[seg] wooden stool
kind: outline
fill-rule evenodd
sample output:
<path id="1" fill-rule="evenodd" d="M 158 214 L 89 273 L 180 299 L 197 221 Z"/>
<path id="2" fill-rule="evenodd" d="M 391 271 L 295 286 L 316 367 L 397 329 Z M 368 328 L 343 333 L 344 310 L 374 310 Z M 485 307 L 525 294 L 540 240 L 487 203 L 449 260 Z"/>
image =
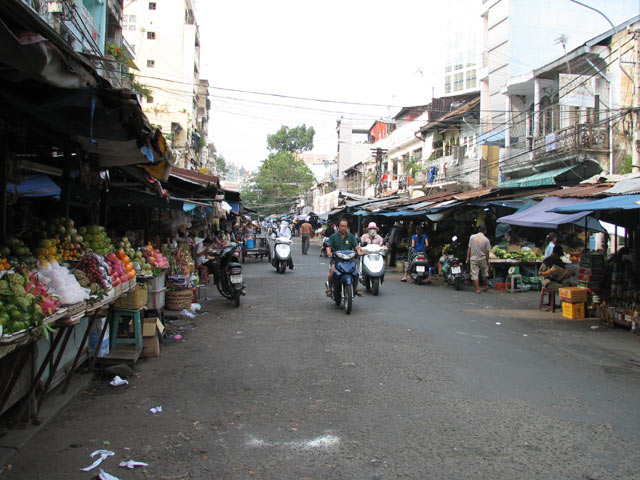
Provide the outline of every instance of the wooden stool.
<path id="1" fill-rule="evenodd" d="M 142 349 L 143 342 L 142 339 L 142 309 L 134 310 L 129 310 L 115 309 L 113 312 L 113 322 L 111 340 L 111 348 L 113 349 L 116 344 L 135 344 L 137 349 Z M 123 318 L 132 318 L 134 329 L 134 338 L 118 338 L 118 333 L 120 322 Z"/>
<path id="2" fill-rule="evenodd" d="M 541 291 L 541 294 L 539 306 L 539 310 L 543 310 L 543 306 L 545 306 L 545 309 L 554 312 L 556 307 L 555 302 L 555 290 L 543 287 Z M 548 296 L 548 303 L 544 303 L 546 293 Z"/>
<path id="3" fill-rule="evenodd" d="M 509 292 L 511 293 L 515 293 L 515 291 L 525 292 L 524 291 L 522 280 L 522 275 L 520 274 L 511 274 L 513 275 L 509 275 L 507 279 L 508 284 L 510 280 L 510 288 Z M 518 288 L 517 284 L 517 280 L 521 281 L 520 282 L 520 286 Z"/>

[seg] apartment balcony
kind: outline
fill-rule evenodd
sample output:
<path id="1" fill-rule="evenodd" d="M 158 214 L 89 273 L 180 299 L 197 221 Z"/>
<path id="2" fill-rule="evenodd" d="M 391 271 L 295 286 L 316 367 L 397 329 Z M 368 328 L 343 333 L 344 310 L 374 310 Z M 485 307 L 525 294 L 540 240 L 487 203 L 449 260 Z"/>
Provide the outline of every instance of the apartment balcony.
<path id="1" fill-rule="evenodd" d="M 543 165 L 556 163 L 581 156 L 586 157 L 597 157 L 609 154 L 609 131 L 607 125 L 587 123 L 579 124 L 556 131 L 544 136 L 530 137 L 523 138 L 506 148 L 506 155 L 501 161 L 501 170 L 505 173 L 531 168 L 534 164 L 537 168 Z"/>

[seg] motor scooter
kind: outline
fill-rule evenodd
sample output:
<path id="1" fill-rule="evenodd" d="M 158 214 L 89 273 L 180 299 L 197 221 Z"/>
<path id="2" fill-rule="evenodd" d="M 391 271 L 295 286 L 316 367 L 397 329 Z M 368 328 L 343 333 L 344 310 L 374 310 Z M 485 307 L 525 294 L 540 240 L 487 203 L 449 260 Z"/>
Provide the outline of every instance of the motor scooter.
<path id="1" fill-rule="evenodd" d="M 334 269 L 331 297 L 338 307 L 343 301 L 344 310 L 346 314 L 350 314 L 352 310 L 352 304 L 355 294 L 355 287 L 358 277 L 358 273 L 354 259 L 358 253 L 351 250 L 334 251 L 334 258 L 338 259 Z M 328 281 L 325 284 L 327 290 L 329 288 Z"/>
<path id="2" fill-rule="evenodd" d="M 420 285 L 423 281 L 428 280 L 429 276 L 429 262 L 425 252 L 416 252 L 409 266 L 408 271 L 409 276 L 411 277 L 416 284 Z"/>
<path id="3" fill-rule="evenodd" d="M 238 307 L 240 303 L 240 297 L 245 294 L 245 288 L 243 284 L 242 270 L 242 266 L 239 262 L 239 244 L 233 242 L 222 249 L 214 251 L 213 257 L 209 262 L 213 268 L 214 281 L 218 290 L 222 296 L 234 302 L 235 307 Z"/>
<path id="4" fill-rule="evenodd" d="M 454 252 L 457 241 L 457 235 L 452 238 L 452 243 L 444 252 L 442 260 L 442 272 L 444 281 L 448 284 L 452 286 L 457 290 L 459 290 L 463 279 L 463 271 L 462 267 L 463 265 L 459 258 L 454 255 Z"/>
<path id="5" fill-rule="evenodd" d="M 378 295 L 380 286 L 384 282 L 385 268 L 385 257 L 387 252 L 387 248 L 374 244 L 369 244 L 361 248 L 363 254 L 360 258 L 360 281 L 365 286 L 368 291 L 372 291 L 373 295 Z"/>
<path id="6" fill-rule="evenodd" d="M 327 250 L 326 250 L 329 246 L 329 237 L 323 237 L 323 238 L 320 255 L 321 257 L 324 256 L 328 256 L 327 254 Z"/>
<path id="7" fill-rule="evenodd" d="M 289 265 L 291 257 L 291 247 L 292 241 L 285 237 L 278 237 L 275 239 L 274 252 L 272 260 L 272 264 L 276 269 L 278 273 L 284 274 L 288 265 Z"/>

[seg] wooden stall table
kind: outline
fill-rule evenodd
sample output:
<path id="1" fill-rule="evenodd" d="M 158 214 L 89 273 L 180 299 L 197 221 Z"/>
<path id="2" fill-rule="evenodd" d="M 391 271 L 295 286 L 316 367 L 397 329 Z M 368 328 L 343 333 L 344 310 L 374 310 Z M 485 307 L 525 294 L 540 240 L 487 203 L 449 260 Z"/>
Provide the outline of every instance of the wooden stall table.
<path id="1" fill-rule="evenodd" d="M 489 259 L 490 276 L 492 275 L 493 280 L 495 286 L 496 274 L 496 267 L 506 267 L 507 269 L 514 266 L 533 267 L 534 272 L 536 275 L 539 268 L 543 261 L 525 261 L 513 259 Z M 506 274 L 505 279 L 506 281 Z"/>

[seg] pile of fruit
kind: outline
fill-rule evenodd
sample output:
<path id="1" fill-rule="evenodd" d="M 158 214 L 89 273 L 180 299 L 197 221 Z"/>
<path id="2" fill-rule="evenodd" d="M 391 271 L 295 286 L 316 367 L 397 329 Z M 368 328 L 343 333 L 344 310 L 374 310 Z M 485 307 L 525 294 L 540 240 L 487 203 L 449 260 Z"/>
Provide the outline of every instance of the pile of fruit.
<path id="1" fill-rule="evenodd" d="M 529 262 L 534 262 L 542 260 L 544 256 L 539 256 L 534 252 L 530 250 L 523 249 L 519 251 L 515 252 L 509 252 L 501 248 L 495 247 L 490 253 L 490 258 L 509 259 L 520 261 Z"/>
<path id="2" fill-rule="evenodd" d="M 0 258 L 0 271 L 6 271 L 11 269 L 12 268 L 10 264 L 9 263 L 7 258 Z"/>
<path id="3" fill-rule="evenodd" d="M 46 239 L 40 239 L 35 250 L 36 255 L 40 261 L 59 261 L 63 258 L 59 253 L 57 247 L 57 243 L 58 243 L 56 239 Z"/>
<path id="4" fill-rule="evenodd" d="M 0 246 L 0 255 L 5 258 L 6 258 L 10 266 L 26 265 L 31 268 L 35 266 L 36 262 L 36 258 L 32 254 L 29 248 L 24 243 L 24 242 L 14 237 L 7 237 L 4 243 L 4 245 Z"/>
<path id="5" fill-rule="evenodd" d="M 76 277 L 65 267 L 60 266 L 57 262 L 41 262 L 38 268 L 39 277 L 49 292 L 60 298 L 63 305 L 71 305 L 89 299 L 90 294 L 90 290 L 80 285 Z"/>
<path id="6" fill-rule="evenodd" d="M 136 277 L 136 270 L 134 265 L 129 256 L 125 254 L 124 250 L 120 249 L 116 253 L 117 258 L 122 261 L 126 269 L 127 274 L 130 280 Z"/>
<path id="7" fill-rule="evenodd" d="M 134 265 L 136 268 L 138 274 L 144 276 L 148 277 L 153 276 L 153 268 L 147 261 L 143 254 L 143 250 L 146 249 L 142 249 L 135 252 L 133 259 Z"/>
<path id="8" fill-rule="evenodd" d="M 116 249 L 107 235 L 104 227 L 95 225 L 86 227 L 82 227 L 78 230 L 83 237 L 87 248 L 96 253 L 102 255 L 106 255 Z"/>
<path id="9" fill-rule="evenodd" d="M 20 269 L 15 273 L 6 275 L 0 282 L 0 323 L 5 333 L 16 333 L 29 327 L 35 327 L 35 333 L 41 333 L 48 336 L 48 328 L 43 321 L 46 317 L 53 315 L 60 306 L 60 301 L 48 293 L 46 288 L 39 280 L 37 275 L 33 272 Z"/>
<path id="10" fill-rule="evenodd" d="M 121 284 L 129 282 L 130 278 L 127 268 L 124 262 L 117 257 L 114 253 L 109 253 L 111 254 L 106 255 L 105 259 L 110 268 L 111 283 L 114 288 Z M 132 264 L 130 268 L 133 268 Z"/>
<path id="11" fill-rule="evenodd" d="M 154 249 L 152 245 L 148 245 L 143 248 L 142 253 L 147 263 L 156 268 L 165 269 L 169 267 L 169 262 L 166 256 L 157 249 Z"/>
<path id="12" fill-rule="evenodd" d="M 81 261 L 76 268 L 76 272 L 79 271 L 83 272 L 91 284 L 97 284 L 100 289 L 107 290 L 111 288 L 111 282 L 109 274 L 110 269 L 106 262 L 98 254 L 89 253 L 82 257 Z M 77 273 L 75 278 L 78 278 Z"/>

